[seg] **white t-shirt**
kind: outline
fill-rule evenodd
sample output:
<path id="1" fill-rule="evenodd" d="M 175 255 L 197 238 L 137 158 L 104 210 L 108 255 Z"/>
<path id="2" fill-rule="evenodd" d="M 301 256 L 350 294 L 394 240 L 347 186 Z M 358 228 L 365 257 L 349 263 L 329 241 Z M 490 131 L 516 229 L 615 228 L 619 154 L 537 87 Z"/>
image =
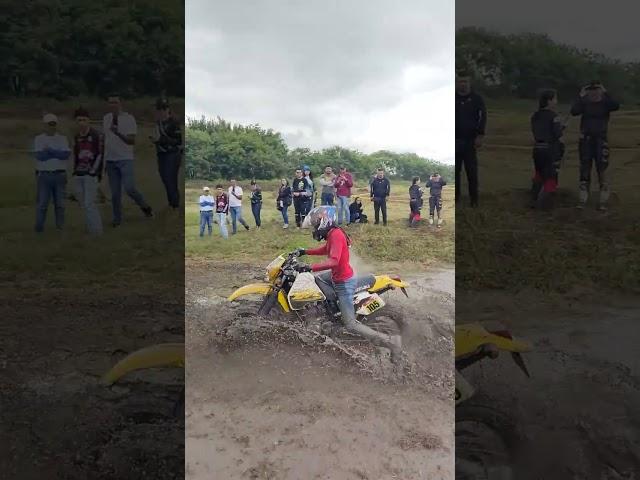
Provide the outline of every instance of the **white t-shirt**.
<path id="1" fill-rule="evenodd" d="M 242 203 L 242 201 L 238 199 L 232 194 L 232 190 L 236 189 L 235 190 L 235 194 L 239 196 L 243 196 L 243 191 L 241 187 L 237 186 L 235 187 L 229 187 L 228 191 L 229 201 L 229 207 L 241 207 Z"/>
<path id="2" fill-rule="evenodd" d="M 133 145 L 129 145 L 124 142 L 110 130 L 113 122 L 113 113 L 107 113 L 103 119 L 103 125 L 105 148 L 104 157 L 105 161 L 125 160 L 134 160 L 134 149 Z M 134 117 L 126 112 L 121 112 L 117 118 L 117 124 L 118 132 L 123 135 L 137 135 L 137 125 Z"/>

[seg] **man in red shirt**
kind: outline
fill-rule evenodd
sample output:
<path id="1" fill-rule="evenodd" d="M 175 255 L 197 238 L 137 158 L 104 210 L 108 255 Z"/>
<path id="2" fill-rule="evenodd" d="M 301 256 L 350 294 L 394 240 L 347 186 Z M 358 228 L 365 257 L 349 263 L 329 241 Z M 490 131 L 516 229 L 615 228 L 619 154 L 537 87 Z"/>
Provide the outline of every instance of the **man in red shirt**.
<path id="1" fill-rule="evenodd" d="M 353 186 L 353 177 L 347 170 L 346 166 L 340 166 L 340 172 L 335 182 L 338 208 L 338 225 L 342 225 L 343 212 L 346 222 L 348 226 L 351 222 L 349 206 L 349 202 L 351 194 L 351 189 Z"/>
<path id="2" fill-rule="evenodd" d="M 326 255 L 327 259 L 322 262 L 308 266 L 305 270 L 315 272 L 331 270 L 331 281 L 337 296 L 343 324 L 347 330 L 362 336 L 375 345 L 391 349 L 391 357 L 394 362 L 399 359 L 402 351 L 400 335 L 390 336 L 376 331 L 357 321 L 353 302 L 357 281 L 349 261 L 350 257 L 349 252 L 351 241 L 344 231 L 336 225 L 336 211 L 335 206 L 320 206 L 310 211 L 303 223 L 303 228 L 313 228 L 313 238 L 319 241 L 326 240 L 325 244 L 315 249 L 298 249 L 300 255 Z"/>

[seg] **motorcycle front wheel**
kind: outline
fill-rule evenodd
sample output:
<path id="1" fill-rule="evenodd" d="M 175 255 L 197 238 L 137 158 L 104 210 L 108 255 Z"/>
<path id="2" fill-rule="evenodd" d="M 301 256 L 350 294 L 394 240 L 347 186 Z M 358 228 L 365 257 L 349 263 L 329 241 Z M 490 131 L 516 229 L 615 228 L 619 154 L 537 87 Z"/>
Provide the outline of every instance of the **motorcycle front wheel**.
<path id="1" fill-rule="evenodd" d="M 508 417 L 492 407 L 475 404 L 464 404 L 456 408 L 455 433 L 456 448 L 455 453 L 456 471 L 455 480 L 515 480 L 513 451 L 517 440 L 515 428 Z"/>
<path id="2" fill-rule="evenodd" d="M 259 308 L 257 314 L 260 316 L 264 316 L 268 315 L 271 310 L 274 306 L 277 301 L 278 293 L 275 291 L 267 295 Z"/>

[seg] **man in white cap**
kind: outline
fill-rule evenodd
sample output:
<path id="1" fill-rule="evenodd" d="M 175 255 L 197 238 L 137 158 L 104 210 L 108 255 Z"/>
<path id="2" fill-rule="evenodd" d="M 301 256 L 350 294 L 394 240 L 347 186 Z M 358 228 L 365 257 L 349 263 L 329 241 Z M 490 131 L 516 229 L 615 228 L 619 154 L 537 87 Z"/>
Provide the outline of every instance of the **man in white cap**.
<path id="1" fill-rule="evenodd" d="M 55 114 L 48 113 L 42 118 L 45 125 L 45 132 L 37 136 L 34 141 L 35 166 L 37 182 L 36 184 L 37 194 L 36 217 L 35 232 L 43 232 L 48 206 L 52 198 L 54 204 L 56 228 L 62 229 L 64 222 L 64 202 L 67 179 L 67 165 L 71 152 L 67 138 L 57 132 L 58 119 Z"/>
<path id="2" fill-rule="evenodd" d="M 213 212 L 215 201 L 210 191 L 210 187 L 204 186 L 202 195 L 199 197 L 200 217 L 200 237 L 204 236 L 205 227 L 207 227 L 209 236 L 212 236 L 213 224 L 212 226 L 213 218 Z"/>
<path id="3" fill-rule="evenodd" d="M 104 158 L 112 197 L 113 227 L 119 226 L 122 220 L 122 187 L 128 195 L 139 207 L 146 217 L 153 217 L 152 208 L 145 201 L 144 196 L 135 188 L 134 173 L 134 148 L 137 131 L 137 124 L 133 116 L 123 111 L 120 98 L 117 94 L 113 94 L 108 97 L 110 112 L 103 117 L 103 130 L 105 137 L 105 145 Z"/>

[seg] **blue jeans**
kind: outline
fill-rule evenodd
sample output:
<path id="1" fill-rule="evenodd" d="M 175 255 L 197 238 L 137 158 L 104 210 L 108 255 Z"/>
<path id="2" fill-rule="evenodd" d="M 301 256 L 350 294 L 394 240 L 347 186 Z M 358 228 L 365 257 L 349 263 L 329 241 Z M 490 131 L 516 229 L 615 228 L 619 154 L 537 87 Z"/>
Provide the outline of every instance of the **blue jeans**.
<path id="1" fill-rule="evenodd" d="M 201 238 L 204 235 L 205 227 L 207 227 L 209 236 L 212 232 L 213 211 L 200 211 L 200 234 Z"/>
<path id="2" fill-rule="evenodd" d="M 242 216 L 242 212 L 241 207 L 228 207 L 231 215 L 232 225 L 232 232 L 233 234 L 237 233 L 237 222 L 240 222 L 246 229 L 250 229 L 248 225 L 245 221 Z"/>
<path id="3" fill-rule="evenodd" d="M 119 225 L 122 220 L 122 186 L 130 198 L 142 209 L 149 208 L 142 195 L 135 187 L 134 176 L 134 166 L 132 158 L 127 160 L 106 161 L 106 168 L 109 179 L 112 201 L 113 223 Z"/>
<path id="4" fill-rule="evenodd" d="M 216 213 L 216 215 L 218 219 L 218 223 L 220 227 L 221 234 L 223 238 L 228 238 L 227 222 L 226 213 Z"/>
<path id="5" fill-rule="evenodd" d="M 260 203 L 255 203 L 257 204 L 251 203 L 252 213 L 257 227 L 261 227 L 261 210 L 262 204 Z"/>
<path id="6" fill-rule="evenodd" d="M 169 207 L 178 208 L 180 204 L 180 193 L 178 185 L 178 177 L 182 158 L 180 152 L 159 152 L 157 156 L 159 173 L 166 191 Z"/>
<path id="7" fill-rule="evenodd" d="M 288 209 L 289 207 L 285 205 L 282 209 L 281 212 L 285 226 L 289 224 L 288 213 Z"/>
<path id="8" fill-rule="evenodd" d="M 371 328 L 357 321 L 355 311 L 355 307 L 353 301 L 357 280 L 355 276 L 348 280 L 341 282 L 332 282 L 337 296 L 343 325 L 349 331 L 360 335 L 368 340 L 373 344 L 378 346 L 391 347 L 390 337 Z"/>
<path id="9" fill-rule="evenodd" d="M 52 199 L 55 211 L 55 221 L 57 229 L 62 229 L 64 222 L 64 215 L 65 211 L 64 202 L 67 179 L 66 172 L 61 171 L 59 172 L 36 172 L 36 217 L 35 232 L 43 232 L 48 206 Z"/>
<path id="10" fill-rule="evenodd" d="M 103 230 L 101 216 L 96 204 L 96 199 L 98 187 L 98 180 L 96 176 L 86 175 L 75 176 L 75 186 L 78 199 L 84 211 L 88 231 L 92 234 L 101 234 Z"/>
<path id="11" fill-rule="evenodd" d="M 346 196 L 338 196 L 338 224 L 341 225 L 343 221 L 343 210 L 344 212 L 344 217 L 347 224 L 351 223 L 349 204 L 350 197 Z"/>
<path id="12" fill-rule="evenodd" d="M 329 205 L 329 206 L 333 205 L 334 201 L 334 195 L 330 193 L 322 193 L 321 196 L 321 205 Z"/>

